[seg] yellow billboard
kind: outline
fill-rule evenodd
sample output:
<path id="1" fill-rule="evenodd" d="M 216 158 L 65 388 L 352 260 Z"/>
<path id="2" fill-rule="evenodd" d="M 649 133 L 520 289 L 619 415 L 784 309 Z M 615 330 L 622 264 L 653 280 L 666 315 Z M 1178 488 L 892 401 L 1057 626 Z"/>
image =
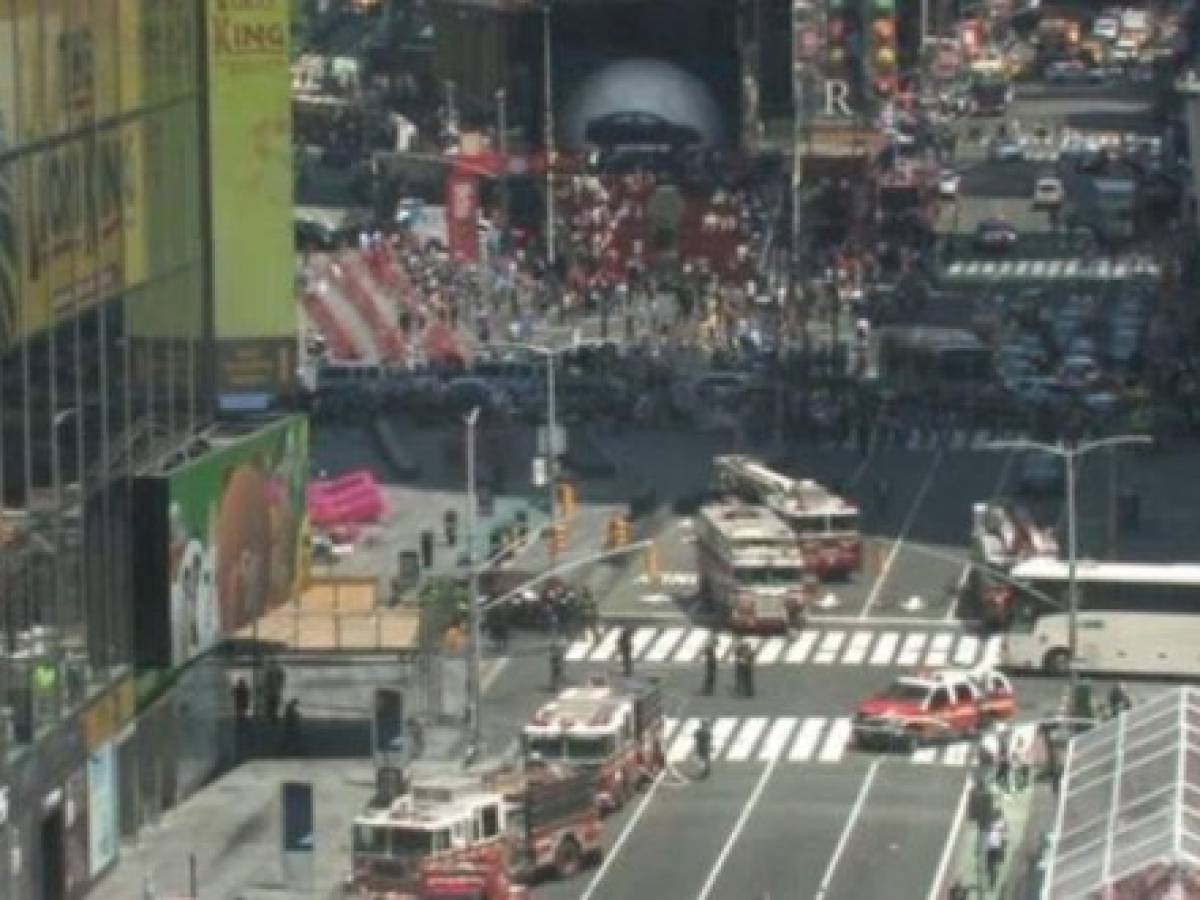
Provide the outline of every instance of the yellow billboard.
<path id="1" fill-rule="evenodd" d="M 280 388 L 274 350 L 294 347 L 296 328 L 293 282 L 291 119 L 289 59 L 289 0 L 207 0 L 208 97 L 212 227 L 214 329 L 218 343 L 218 391 L 248 392 L 247 373 L 259 371 L 263 380 L 254 390 L 271 394 Z M 247 352 L 257 359 L 251 366 Z"/>

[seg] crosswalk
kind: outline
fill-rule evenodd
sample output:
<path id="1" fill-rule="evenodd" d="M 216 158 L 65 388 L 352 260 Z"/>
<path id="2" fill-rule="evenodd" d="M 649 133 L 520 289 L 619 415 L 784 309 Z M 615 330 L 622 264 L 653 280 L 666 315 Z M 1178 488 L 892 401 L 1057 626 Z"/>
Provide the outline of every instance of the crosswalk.
<path id="1" fill-rule="evenodd" d="M 771 762 L 837 764 L 854 752 L 852 720 L 848 717 L 796 716 L 769 717 L 765 716 L 738 717 L 725 716 L 710 718 L 713 761 L 735 763 Z M 964 767 L 976 760 L 976 742 L 958 741 L 918 748 L 897 758 L 913 765 Z M 680 719 L 668 717 L 664 721 L 663 749 L 668 762 L 676 766 L 692 758 L 694 750 L 694 734 L 701 721 L 698 717 Z M 1032 747 L 1035 738 L 1036 724 L 1026 723 L 1013 727 L 1014 746 Z"/>
<path id="2" fill-rule="evenodd" d="M 942 272 L 942 281 L 972 282 L 991 281 L 1033 282 L 1070 280 L 1108 282 L 1117 282 L 1133 278 L 1154 278 L 1161 274 L 1161 265 L 1150 256 L 1142 254 L 1136 256 L 1092 258 L 1077 257 L 1053 259 L 982 259 L 960 260 L 950 263 Z"/>
<path id="3" fill-rule="evenodd" d="M 747 638 L 755 653 L 756 663 L 761 666 L 787 665 L 850 666 L 920 668 L 995 666 L 999 661 L 1001 637 L 997 635 L 985 638 L 950 630 L 892 630 L 873 628 L 827 628 L 809 627 L 794 636 L 756 636 Z M 696 627 L 645 625 L 633 629 L 631 643 L 633 660 L 654 665 L 688 664 L 698 661 L 706 644 L 715 634 L 708 629 Z M 621 628 L 601 628 L 599 635 L 579 637 L 566 648 L 565 659 L 574 663 L 608 663 L 618 659 L 618 639 Z M 729 659 L 735 639 L 729 633 L 716 633 L 718 658 Z"/>
<path id="4" fill-rule="evenodd" d="M 913 451 L 930 451 L 973 452 L 986 449 L 994 442 L 1000 440 L 1012 441 L 1032 438 L 1028 430 L 1013 428 L 949 428 L 943 429 L 896 424 L 882 426 L 876 429 L 872 437 L 875 448 L 888 447 Z M 840 442 L 841 449 L 857 449 L 857 436 L 850 434 Z"/>

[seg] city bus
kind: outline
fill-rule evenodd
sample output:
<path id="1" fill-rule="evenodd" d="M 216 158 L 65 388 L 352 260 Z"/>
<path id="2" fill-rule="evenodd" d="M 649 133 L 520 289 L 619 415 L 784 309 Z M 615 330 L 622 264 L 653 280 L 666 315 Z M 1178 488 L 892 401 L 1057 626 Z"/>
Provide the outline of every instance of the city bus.
<path id="1" fill-rule="evenodd" d="M 1077 563 L 1078 609 L 1078 669 L 1119 674 L 1159 675 L 1194 675 L 1200 671 L 1200 564 L 1113 563 L 1088 561 Z M 1069 667 L 1068 562 L 1049 558 L 1033 558 L 1017 564 L 1011 571 L 1016 598 L 1010 626 L 1002 641 L 1003 664 L 1020 669 L 1042 669 L 1052 673 L 1065 673 Z"/>

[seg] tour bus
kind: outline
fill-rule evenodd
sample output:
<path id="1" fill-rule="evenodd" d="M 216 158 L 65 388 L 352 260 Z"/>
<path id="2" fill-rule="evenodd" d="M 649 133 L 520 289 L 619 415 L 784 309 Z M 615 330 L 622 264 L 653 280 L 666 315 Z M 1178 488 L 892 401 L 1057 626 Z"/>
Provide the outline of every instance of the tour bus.
<path id="1" fill-rule="evenodd" d="M 1200 671 L 1200 564 L 1109 563 L 1086 560 L 1077 563 L 1076 580 L 1078 591 L 1077 668 L 1090 671 L 1152 675 L 1193 675 Z M 1018 564 L 1010 571 L 1017 597 L 1010 627 L 1002 642 L 1002 662 L 1011 667 L 1062 673 L 1069 669 L 1068 562 L 1036 557 Z"/>
<path id="2" fill-rule="evenodd" d="M 902 390 L 921 390 L 932 387 L 951 387 L 966 391 L 989 386 L 994 380 L 993 352 L 970 332 L 958 329 L 923 326 L 889 327 L 879 330 L 875 371 L 879 379 L 890 388 Z"/>

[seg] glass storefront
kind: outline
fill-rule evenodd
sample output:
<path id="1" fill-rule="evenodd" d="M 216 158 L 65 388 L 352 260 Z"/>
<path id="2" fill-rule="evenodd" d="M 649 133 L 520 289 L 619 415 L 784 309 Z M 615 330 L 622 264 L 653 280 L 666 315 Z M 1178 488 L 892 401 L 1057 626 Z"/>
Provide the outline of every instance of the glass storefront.
<path id="1" fill-rule="evenodd" d="M 130 472 L 193 434 L 209 408 L 202 350 L 205 325 L 200 111 L 195 4 L 170 0 L 0 0 L 0 712 L 0 751 L 19 752 L 125 670 L 131 661 Z"/>

